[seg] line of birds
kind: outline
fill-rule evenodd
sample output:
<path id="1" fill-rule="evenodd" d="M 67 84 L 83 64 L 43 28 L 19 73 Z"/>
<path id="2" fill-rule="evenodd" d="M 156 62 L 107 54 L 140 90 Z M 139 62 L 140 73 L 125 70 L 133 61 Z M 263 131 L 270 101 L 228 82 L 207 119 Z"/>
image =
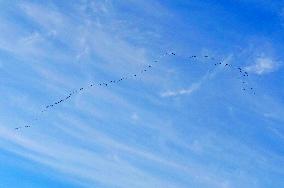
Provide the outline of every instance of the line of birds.
<path id="1" fill-rule="evenodd" d="M 114 80 L 108 80 L 110 81 L 94 84 L 96 83 L 92 83 L 85 87 L 81 87 L 71 92 L 66 96 L 62 98 L 57 101 L 45 106 L 45 108 L 39 112 L 41 113 L 41 114 L 47 111 L 68 100 L 73 96 L 91 87 L 98 86 L 103 86 L 107 87 L 113 84 L 117 84 L 125 80 L 137 77 L 141 75 L 149 70 L 153 67 L 152 65 L 148 65 L 138 72 L 130 75 L 131 76 L 122 76 L 121 78 Z M 241 76 L 244 78 L 248 77 L 250 75 L 245 70 L 240 67 L 235 67 L 229 63 L 225 63 L 221 61 L 215 62 L 217 60 L 213 57 L 211 57 L 207 55 L 201 56 L 192 55 L 185 58 L 192 60 L 197 60 L 201 58 L 210 60 L 214 61 L 214 66 L 217 66 L 224 65 L 224 67 L 233 68 L 237 69 Z M 162 55 L 161 55 L 155 60 L 152 62 L 156 63 L 160 62 L 163 57 L 170 56 L 177 56 L 177 54 L 173 52 L 169 52 L 171 53 L 166 53 Z M 251 90 L 255 96 L 255 92 L 253 87 L 247 87 L 248 82 L 243 79 L 242 82 L 243 85 L 242 88 L 243 91 Z M 32 126 L 30 125 L 24 125 L 26 126 L 22 126 L 14 128 L 15 130 L 19 130 L 25 128 L 29 128 Z M 36 117 L 33 121 L 38 121 L 40 117 Z"/>
<path id="2" fill-rule="evenodd" d="M 225 67 L 233 69 L 239 72 L 240 76 L 241 79 L 242 77 L 242 83 L 241 81 L 242 86 L 242 90 L 245 91 L 251 91 L 254 96 L 256 94 L 254 89 L 253 87 L 249 87 L 248 83 L 249 82 L 245 79 L 250 76 L 249 75 L 247 71 L 245 71 L 245 69 L 238 66 L 233 66 L 232 64 L 226 63 L 222 61 L 216 61 L 218 60 L 214 57 L 211 57 L 207 55 L 201 56 L 192 55 L 184 58 L 194 60 L 200 59 L 200 57 L 205 58 L 205 59 L 214 61 L 214 66 L 219 66 L 223 65 Z M 171 53 L 172 55 L 177 56 L 177 54 L 173 53 Z M 182 57 L 181 55 L 180 57 Z"/>

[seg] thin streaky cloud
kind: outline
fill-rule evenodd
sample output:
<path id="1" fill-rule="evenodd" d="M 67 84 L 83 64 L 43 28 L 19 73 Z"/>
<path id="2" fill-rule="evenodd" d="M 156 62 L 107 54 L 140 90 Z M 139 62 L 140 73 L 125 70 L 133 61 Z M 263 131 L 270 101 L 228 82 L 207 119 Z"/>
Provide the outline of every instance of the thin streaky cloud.
<path id="1" fill-rule="evenodd" d="M 265 74 L 267 74 L 276 71 L 279 67 L 279 65 L 280 63 L 276 61 L 269 57 L 258 57 L 257 59 L 256 57 L 255 63 L 244 68 L 247 70 L 247 71 L 252 73 L 260 75 Z"/>
<path id="2" fill-rule="evenodd" d="M 181 95 L 188 95 L 192 94 L 192 93 L 200 88 L 201 84 L 199 81 L 198 83 L 196 83 L 192 84 L 189 88 L 177 90 L 173 91 L 174 90 L 168 91 L 166 91 L 161 93 L 161 97 L 173 97 Z"/>
<path id="3" fill-rule="evenodd" d="M 106 0 L 49 1 L 47 2 L 30 0 L 20 1 L 0 1 L 0 61 L 2 65 L 1 71 L 0 126 L 0 177 L 1 187 L 60 187 L 145 188 L 168 187 L 233 188 L 237 187 L 250 188 L 283 187 L 283 130 L 282 126 L 284 110 L 282 97 L 283 85 L 282 81 L 283 73 L 280 67 L 283 61 L 283 33 L 280 19 L 275 17 L 275 8 L 280 2 L 266 0 L 260 3 L 255 0 L 242 1 L 215 1 L 214 6 L 208 1 L 159 1 L 128 0 L 124 1 Z M 13 127 L 21 126 L 33 119 L 32 115 L 73 91 L 83 88 L 82 92 L 67 102 L 47 112 L 30 128 L 15 131 Z M 190 69 L 194 66 L 188 56 L 201 54 L 205 56 L 224 57 L 232 53 L 231 66 L 208 64 L 213 61 L 202 60 L 202 69 L 197 66 L 190 75 L 183 67 Z M 153 69 L 139 77 L 108 87 L 97 86 L 86 89 L 91 84 L 119 79 L 122 75 L 135 73 L 148 64 L 153 65 Z M 161 57 L 162 62 L 151 62 L 167 49 L 173 49 L 176 54 L 173 58 Z M 241 90 L 243 86 L 256 88 L 256 96 Z M 263 53 L 269 60 L 257 60 L 256 56 Z M 204 75 L 209 68 L 214 69 L 212 74 Z M 250 67 L 250 71 L 244 70 L 244 65 Z M 281 6 L 277 6 L 278 13 Z M 248 77 L 245 71 L 250 72 Z"/>

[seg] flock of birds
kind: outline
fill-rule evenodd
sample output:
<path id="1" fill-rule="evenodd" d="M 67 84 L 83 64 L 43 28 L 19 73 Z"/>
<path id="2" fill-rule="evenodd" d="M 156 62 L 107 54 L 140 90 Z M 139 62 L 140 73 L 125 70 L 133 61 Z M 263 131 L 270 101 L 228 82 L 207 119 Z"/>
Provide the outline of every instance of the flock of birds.
<path id="1" fill-rule="evenodd" d="M 69 93 L 69 94 L 54 102 L 45 106 L 43 110 L 40 111 L 40 114 L 44 113 L 49 110 L 65 102 L 74 96 L 74 95 L 79 94 L 85 90 L 89 89 L 89 88 L 97 86 L 106 87 L 110 86 L 114 84 L 119 84 L 119 83 L 128 79 L 135 78 L 141 76 L 146 72 L 150 70 L 153 66 L 154 65 L 147 65 L 147 66 L 138 72 L 130 75 L 128 76 L 122 76 L 121 78 L 114 80 L 110 80 L 105 82 L 94 84 L 96 83 L 92 83 L 85 87 L 81 87 Z M 197 60 L 202 58 L 203 59 L 211 60 L 215 63 L 212 64 L 215 66 L 222 66 L 222 65 L 227 68 L 231 68 L 237 70 L 241 76 L 242 78 L 242 91 L 246 91 L 250 90 L 255 96 L 255 92 L 253 87 L 248 87 L 248 83 L 245 79 L 250 75 L 244 69 L 240 67 L 236 67 L 231 64 L 223 62 L 224 61 L 217 61 L 217 59 L 213 57 L 207 56 L 209 55 L 199 56 L 193 55 L 191 56 L 186 57 L 186 59 L 191 60 Z M 172 52 L 168 53 L 166 53 L 160 56 L 155 60 L 152 62 L 157 63 L 164 57 L 167 56 L 178 56 L 176 53 Z M 30 123 L 29 125 L 22 126 L 14 128 L 15 130 L 19 130 L 25 128 L 29 128 L 31 127 Z M 33 121 L 38 121 L 40 117 L 36 117 Z"/>

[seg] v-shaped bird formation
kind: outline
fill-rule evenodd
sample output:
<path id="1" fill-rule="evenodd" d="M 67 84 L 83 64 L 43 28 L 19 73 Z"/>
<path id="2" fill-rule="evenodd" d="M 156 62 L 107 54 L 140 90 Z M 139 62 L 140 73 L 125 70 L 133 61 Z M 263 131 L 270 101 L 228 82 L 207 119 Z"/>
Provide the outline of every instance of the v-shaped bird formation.
<path id="1" fill-rule="evenodd" d="M 38 116 L 34 119 L 33 123 L 34 123 L 39 120 L 39 116 L 49 110 L 51 110 L 62 103 L 63 103 L 71 99 L 74 95 L 82 93 L 83 91 L 96 86 L 99 87 L 108 87 L 117 84 L 126 80 L 129 79 L 135 78 L 140 76 L 140 77 L 155 66 L 159 66 L 158 62 L 161 62 L 163 58 L 167 56 L 171 56 L 175 57 L 180 55 L 173 52 L 163 54 L 156 59 L 151 62 L 155 64 L 149 64 L 139 71 L 135 73 L 126 75 L 114 80 L 110 80 L 100 83 L 92 83 L 84 87 L 78 87 L 80 88 L 74 90 L 53 103 L 47 105 L 40 111 Z M 249 75 L 247 71 L 240 67 L 233 66 L 233 65 L 220 60 L 218 61 L 215 57 L 211 57 L 207 55 L 201 56 L 194 55 L 185 57 L 190 62 L 200 62 L 196 60 L 212 60 L 209 62 L 211 62 L 213 66 L 223 66 L 228 69 L 232 69 L 238 72 L 242 79 L 241 78 L 242 90 L 245 91 L 249 91 L 253 94 L 255 95 L 255 91 L 253 87 L 249 87 L 248 81 L 246 79 Z M 26 128 L 30 128 L 32 123 L 27 124 L 27 125 L 14 128 L 16 130 L 18 130 Z"/>

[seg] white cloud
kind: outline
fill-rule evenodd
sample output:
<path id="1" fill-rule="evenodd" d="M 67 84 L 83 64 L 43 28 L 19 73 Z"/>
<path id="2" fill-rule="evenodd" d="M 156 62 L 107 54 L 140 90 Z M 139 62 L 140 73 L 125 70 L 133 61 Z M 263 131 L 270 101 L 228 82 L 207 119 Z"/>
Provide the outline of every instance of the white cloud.
<path id="1" fill-rule="evenodd" d="M 48 8 L 35 4 L 25 2 L 25 3 L 20 4 L 20 7 L 25 13 L 27 15 L 34 21 L 40 25 L 47 30 L 51 32 L 56 32 L 56 29 L 60 28 L 65 27 L 68 22 L 67 21 L 66 17 L 62 16 L 64 15 L 58 12 L 59 11 L 54 10 L 51 8 L 50 7 Z"/>
<path id="2" fill-rule="evenodd" d="M 161 97 L 172 97 L 180 95 L 189 95 L 200 88 L 201 83 L 200 82 L 192 84 L 189 88 L 185 89 L 183 89 L 172 91 L 168 91 L 161 93 Z"/>
<path id="3" fill-rule="evenodd" d="M 214 70 L 214 71 L 206 73 L 200 80 L 192 84 L 190 87 L 177 90 L 169 90 L 161 93 L 160 96 L 163 97 L 174 97 L 180 95 L 189 95 L 196 91 L 201 87 L 204 82 L 211 79 L 217 74 L 219 70 L 217 69 Z M 229 57 L 225 59 L 224 62 L 228 62 L 230 61 L 230 57 Z"/>
<path id="4" fill-rule="evenodd" d="M 105 1 L 94 1 L 90 2 L 89 6 L 91 7 L 92 11 L 96 14 L 105 14 L 109 13 L 109 10 L 111 5 L 109 4 L 112 4 L 108 1 L 104 0 Z M 86 3 L 85 7 L 86 6 L 85 8 L 87 8 L 88 5 Z"/>
<path id="5" fill-rule="evenodd" d="M 137 113 L 133 113 L 131 116 L 131 120 L 135 121 L 139 120 L 139 117 Z"/>
<path id="6" fill-rule="evenodd" d="M 189 150 L 198 154 L 203 152 L 204 146 L 212 143 L 199 140 L 194 141 L 190 144 L 174 133 L 175 127 L 169 128 L 165 126 L 164 119 L 159 117 L 148 108 L 141 108 L 135 103 L 131 103 L 127 97 L 117 94 L 113 88 L 93 88 L 87 95 L 75 97 L 70 105 L 77 114 L 91 115 L 101 123 L 82 121 L 77 120 L 71 113 L 68 117 L 69 111 L 61 114 L 59 109 L 50 116 L 48 122 L 39 122 L 41 127 L 22 131 L 24 133 L 14 134 L 13 130 L 5 129 L 6 125 L 0 125 L 0 145 L 2 149 L 47 166 L 60 172 L 65 173 L 72 179 L 84 182 L 90 186 L 97 182 L 111 186 L 120 187 L 182 187 L 178 181 L 169 182 L 164 178 L 150 172 L 152 171 L 130 162 L 129 157 L 151 164 L 151 169 L 159 169 L 163 167 L 170 169 L 179 177 L 178 173 L 186 174 L 195 181 L 212 185 L 207 187 L 221 187 L 224 179 L 209 169 L 201 162 L 197 162 L 186 155 L 172 152 L 172 147 L 168 145 L 169 141 L 185 151 Z M 60 56 L 61 49 L 49 42 L 49 37 L 59 38 L 64 43 L 68 44 L 75 54 L 66 52 L 69 61 L 68 68 L 72 65 L 74 54 L 79 58 L 84 58 L 90 54 L 98 56 L 109 63 L 100 65 L 106 72 L 123 72 L 136 69 L 138 65 L 147 63 L 147 51 L 130 43 L 107 29 L 91 28 L 94 24 L 86 25 L 82 24 L 76 29 L 77 25 L 55 9 L 45 8 L 36 5 L 24 4 L 23 8 L 30 19 L 39 24 L 43 29 L 28 34 L 17 27 L 8 23 L 6 32 L 11 34 L 11 41 L 2 36 L 0 43 L 2 48 L 31 59 L 30 54 L 52 58 Z M 78 80 L 71 75 L 59 70 L 51 68 L 45 64 L 33 65 L 33 69 L 42 76 L 41 85 L 50 88 L 55 87 L 62 92 L 68 89 L 84 83 L 83 77 L 78 85 Z M 149 136 L 155 131 L 154 138 L 162 142 L 152 142 L 151 136 L 145 138 L 152 144 L 148 149 L 146 144 L 139 147 L 138 143 L 143 141 L 143 137 L 138 134 L 132 134 L 131 129 L 119 129 L 128 124 L 121 121 L 124 117 L 119 115 L 123 112 L 127 113 L 127 121 L 130 113 L 131 120 L 140 120 L 142 126 L 135 127 L 135 133 L 142 131 Z M 214 74 L 208 74 L 188 88 L 164 92 L 164 97 L 168 97 L 180 95 L 188 95 L 198 90 L 204 82 Z M 158 77 L 159 74 L 151 75 L 147 77 L 151 83 L 155 82 L 160 84 L 164 79 Z M 105 126 L 112 120 L 107 117 L 111 115 L 113 119 L 123 123 L 119 126 Z M 49 89 L 45 97 L 49 100 L 51 95 L 55 95 L 54 90 Z M 102 5 L 96 12 L 107 13 L 106 6 Z M 127 134 L 127 142 L 114 137 L 122 137 Z M 153 151 L 152 148 L 162 148 L 165 152 Z M 132 1 L 136 4 L 144 4 L 144 1 Z M 115 134 L 107 132 L 117 127 Z M 95 60 L 92 66 L 100 66 Z M 85 70 L 84 75 L 94 73 Z M 17 31 L 22 31 L 15 38 L 12 34 L 17 35 Z M 55 116 L 59 117 L 55 121 L 51 118 Z M 178 160 L 184 156 L 186 161 Z M 77 73 L 83 68 L 78 66 Z M 102 149 L 100 154 L 95 148 Z M 24 99 L 18 102 L 27 103 Z M 124 110 L 111 110 L 119 108 Z M 53 63 L 48 60 L 48 65 Z M 112 104 L 104 108 L 108 103 Z M 170 150 L 170 156 L 166 153 Z M 144 10 L 150 12 L 148 8 Z M 80 20 L 86 18 L 82 16 Z M 101 129 L 97 132 L 96 128 Z M 94 79 L 99 79 L 99 76 Z"/>
<path id="7" fill-rule="evenodd" d="M 259 57 L 255 59 L 255 64 L 250 65 L 245 68 L 248 72 L 254 73 L 260 75 L 273 72 L 278 69 L 278 62 L 274 61 L 272 58 L 266 57 Z"/>
<path id="8" fill-rule="evenodd" d="M 187 165 L 167 158 L 157 153 L 141 149 L 114 139 L 103 133 L 99 132 L 85 124 L 74 124 L 72 126 L 65 124 L 62 130 L 74 139 L 77 143 L 83 141 L 86 143 L 91 144 L 93 148 L 103 147 L 106 154 L 99 154 L 87 148 L 83 148 L 79 145 L 66 142 L 55 136 L 52 138 L 47 135 L 39 133 L 33 134 L 33 138 L 26 135 L 16 135 L 13 131 L 0 126 L 0 142 L 2 149 L 9 151 L 17 155 L 24 157 L 40 164 L 48 166 L 49 168 L 58 170 L 58 172 L 74 177 L 73 181 L 84 182 L 87 184 L 93 184 L 97 182 L 119 187 L 149 187 L 149 185 L 155 185 L 159 187 L 183 187 L 177 182 L 170 182 L 159 177 L 150 175 L 150 173 L 130 163 L 126 160 L 120 157 L 124 155 L 133 156 L 147 161 L 151 161 L 158 165 L 166 166 L 174 171 L 182 171 L 192 176 L 196 175 L 198 181 L 209 181 L 210 183 L 217 184 L 213 179 L 217 178 L 210 175 L 204 174 L 198 165 Z M 109 182 L 108 176 L 113 176 L 113 181 Z M 140 178 L 148 180 L 144 182 L 139 181 Z M 59 143 L 58 139 L 62 140 Z"/>

